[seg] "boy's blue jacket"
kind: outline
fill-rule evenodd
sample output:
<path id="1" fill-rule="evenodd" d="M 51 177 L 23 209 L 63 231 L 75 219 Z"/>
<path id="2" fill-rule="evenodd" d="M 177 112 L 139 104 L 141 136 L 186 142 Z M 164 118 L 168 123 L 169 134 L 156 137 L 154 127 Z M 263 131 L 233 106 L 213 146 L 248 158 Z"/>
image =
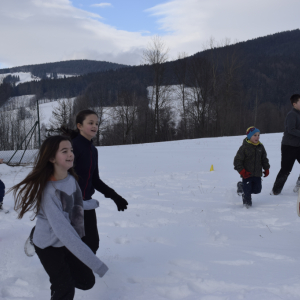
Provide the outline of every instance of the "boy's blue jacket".
<path id="1" fill-rule="evenodd" d="M 95 189 L 102 193 L 106 198 L 110 198 L 114 200 L 119 200 L 117 199 L 122 197 L 116 193 L 113 189 L 108 186 L 99 178 L 98 161 L 98 152 L 92 141 L 90 141 L 84 137 L 80 134 L 72 140 L 73 150 L 75 158 L 74 161 L 74 169 L 78 176 L 78 182 L 82 192 L 83 199 L 87 200 L 91 199 L 95 191 Z"/>
<path id="2" fill-rule="evenodd" d="M 251 173 L 251 177 L 262 177 L 262 169 L 267 170 L 270 168 L 269 160 L 268 160 L 266 151 L 262 143 L 256 146 L 247 142 L 247 137 L 243 142 L 242 146 L 239 149 L 234 159 L 234 169 L 240 173 L 243 169 Z"/>

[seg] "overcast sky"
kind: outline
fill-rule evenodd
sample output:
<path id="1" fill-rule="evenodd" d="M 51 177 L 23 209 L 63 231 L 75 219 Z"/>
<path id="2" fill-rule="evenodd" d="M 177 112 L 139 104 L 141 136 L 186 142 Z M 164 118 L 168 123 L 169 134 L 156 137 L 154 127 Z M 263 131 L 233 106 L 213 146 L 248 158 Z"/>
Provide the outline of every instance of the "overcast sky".
<path id="1" fill-rule="evenodd" d="M 132 65 L 141 63 L 141 55 L 143 50 L 155 35 L 161 35 L 170 51 L 170 59 L 176 58 L 179 52 L 185 52 L 190 55 L 203 50 L 203 45 L 213 36 L 217 42 L 227 37 L 234 41 L 242 41 L 283 31 L 300 28 L 298 12 L 300 8 L 300 0 L 175 0 L 171 1 L 153 0 L 119 0 L 104 2 L 88 0 L 0 0 L 0 68 L 74 59 L 83 59 L 102 60 Z"/>

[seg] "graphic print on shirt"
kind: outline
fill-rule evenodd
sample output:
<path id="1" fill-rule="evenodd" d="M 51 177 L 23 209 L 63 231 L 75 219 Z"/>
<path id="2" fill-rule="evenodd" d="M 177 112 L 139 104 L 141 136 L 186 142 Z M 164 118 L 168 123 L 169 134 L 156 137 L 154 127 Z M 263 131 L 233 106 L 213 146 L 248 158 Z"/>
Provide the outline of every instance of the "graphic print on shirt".
<path id="1" fill-rule="evenodd" d="M 68 213 L 71 224 L 81 238 L 85 236 L 84 219 L 83 201 L 81 191 L 77 185 L 76 191 L 71 195 L 69 195 L 64 192 L 57 189 L 56 188 L 56 193 L 57 197 L 61 200 L 63 211 Z"/>

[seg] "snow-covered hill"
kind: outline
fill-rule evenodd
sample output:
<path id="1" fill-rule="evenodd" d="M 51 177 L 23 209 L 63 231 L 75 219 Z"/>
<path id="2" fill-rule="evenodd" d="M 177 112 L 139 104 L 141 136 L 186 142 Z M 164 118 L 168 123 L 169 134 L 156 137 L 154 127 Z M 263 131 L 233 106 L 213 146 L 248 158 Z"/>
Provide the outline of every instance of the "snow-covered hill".
<path id="1" fill-rule="evenodd" d="M 35 76 L 30 72 L 12 72 L 14 73 L 10 73 L 0 74 L 0 85 L 3 81 L 3 79 L 9 75 L 14 76 L 19 76 L 20 80 L 15 84 L 17 85 L 21 83 L 29 82 L 35 80 L 41 80 L 41 78 Z M 78 75 L 61 74 L 57 74 L 57 78 L 62 78 L 67 77 L 65 78 L 76 76 Z M 51 73 L 47 74 L 47 77 L 50 78 L 50 74 Z"/>
<path id="2" fill-rule="evenodd" d="M 39 106 L 40 112 L 41 124 L 43 124 L 48 128 L 51 124 L 51 118 L 53 121 L 53 117 L 52 114 L 53 110 L 59 107 L 59 102 L 62 101 L 68 101 L 72 102 L 77 98 L 72 98 L 66 99 L 68 98 L 64 98 L 62 99 L 58 99 L 58 101 L 49 102 L 40 104 Z M 104 127 L 115 122 L 113 107 L 104 107 L 103 110 L 103 115 L 102 117 L 103 123 L 102 127 Z"/>
<path id="3" fill-rule="evenodd" d="M 29 72 L 16 72 L 14 73 L 10 73 L 0 74 L 0 85 L 3 81 L 3 79 L 9 75 L 14 76 L 19 76 L 20 80 L 15 84 L 17 85 L 21 83 L 29 82 L 35 80 L 39 80 L 41 79 L 33 75 Z"/>
<path id="4" fill-rule="evenodd" d="M 280 196 L 269 195 L 280 165 L 280 145 L 282 133 L 261 135 L 261 139 L 267 151 L 271 166 L 269 177 L 263 179 L 263 188 L 261 194 L 253 196 L 253 207 L 249 209 L 243 208 L 241 199 L 236 193 L 236 184 L 239 179 L 237 172 L 233 170 L 233 158 L 244 137 L 211 138 L 148 144 L 105 147 L 99 147 L 99 167 L 101 179 L 129 201 L 128 211 L 118 212 L 114 202 L 97 192 L 93 197 L 100 200 L 100 207 L 97 211 L 100 240 L 100 248 L 97 254 L 110 268 L 104 278 L 96 278 L 96 284 L 91 291 L 76 290 L 75 299 L 138 300 L 182 300 L 222 300 L 229 299 L 298 300 L 300 296 L 300 276 L 299 241 L 300 220 L 296 212 L 296 195 L 292 190 L 300 170 L 297 162 Z M 12 194 L 5 196 L 4 205 L 11 210 L 9 214 L 0 214 L 0 300 L 49 299 L 50 294 L 48 277 L 42 267 L 37 256 L 30 258 L 26 257 L 23 250 L 24 243 L 34 223 L 30 221 L 28 213 L 22 220 L 16 220 L 16 213 L 12 211 L 13 203 Z M 20 181 L 30 172 L 30 167 L 11 167 L 0 165 L 1 178 L 8 188 Z M 209 172 L 212 163 L 215 171 Z"/>

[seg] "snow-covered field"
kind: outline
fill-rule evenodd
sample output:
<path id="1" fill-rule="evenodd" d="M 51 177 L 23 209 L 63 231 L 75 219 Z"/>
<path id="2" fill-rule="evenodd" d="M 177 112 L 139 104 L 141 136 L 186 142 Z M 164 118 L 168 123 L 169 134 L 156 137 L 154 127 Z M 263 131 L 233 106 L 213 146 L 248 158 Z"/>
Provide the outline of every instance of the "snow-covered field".
<path id="1" fill-rule="evenodd" d="M 97 192 L 93 197 L 100 200 L 100 206 L 97 210 L 98 224 L 100 236 L 100 248 L 97 254 L 111 269 L 103 278 L 97 277 L 95 287 L 89 291 L 76 290 L 75 299 L 102 300 L 178 300 L 182 299 L 205 300 L 245 299 L 250 300 L 300 299 L 300 220 L 296 212 L 297 196 L 292 190 L 300 171 L 297 162 L 280 196 L 269 195 L 280 165 L 280 145 L 282 134 L 262 134 L 261 139 L 266 148 L 271 165 L 270 176 L 264 179 L 262 193 L 253 197 L 253 207 L 249 209 L 243 208 L 241 199 L 236 193 L 236 184 L 239 179 L 237 172 L 233 170 L 233 158 L 244 137 L 211 138 L 150 144 L 104 147 L 98 148 L 100 177 L 110 186 L 129 201 L 127 212 L 118 212 L 114 203 Z M 37 256 L 30 258 L 25 255 L 23 249 L 24 243 L 34 223 L 26 216 L 21 220 L 16 220 L 16 213 L 12 211 L 13 200 L 10 194 L 5 197 L 5 206 L 11 210 L 9 214 L 0 214 L 0 300 L 49 299 L 50 294 L 48 278 Z M 18 182 L 30 171 L 29 167 L 11 167 L 0 165 L 1 178 L 8 188 Z M 213 163 L 214 172 L 209 171 Z"/>

